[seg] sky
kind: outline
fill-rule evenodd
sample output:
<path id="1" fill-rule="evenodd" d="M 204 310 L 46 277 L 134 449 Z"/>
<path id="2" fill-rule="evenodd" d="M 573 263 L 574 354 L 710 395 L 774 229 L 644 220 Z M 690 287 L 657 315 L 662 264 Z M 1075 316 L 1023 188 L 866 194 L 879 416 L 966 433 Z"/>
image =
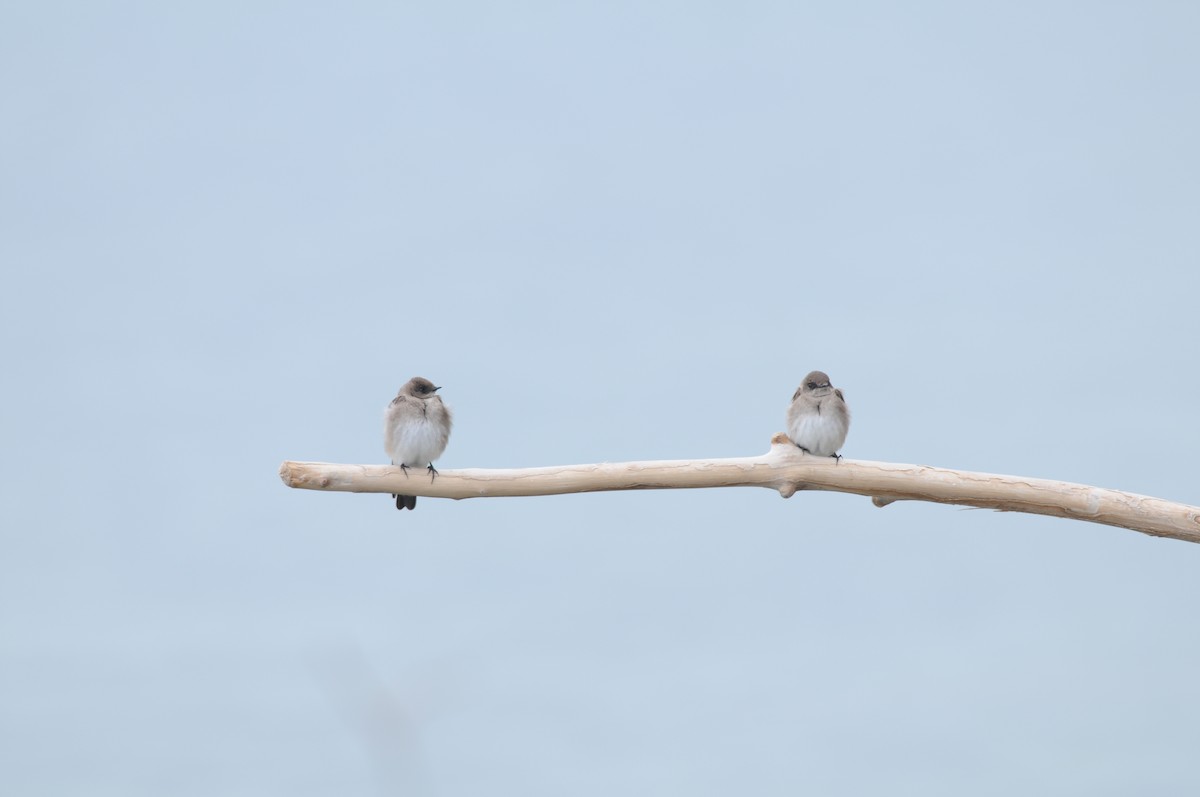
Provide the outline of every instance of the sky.
<path id="1" fill-rule="evenodd" d="M 456 420 L 441 470 L 761 455 L 806 372 L 826 370 L 854 412 L 845 457 L 1060 479 L 1200 504 L 1196 478 L 1200 257 L 1200 7 L 1190 3 L 217 3 L 47 2 L 0 6 L 0 352 L 7 372 L 0 431 L 0 792 L 27 795 L 796 795 L 1177 795 L 1198 791 L 1200 547 L 1078 521 L 905 502 L 878 509 L 862 496 L 740 488 L 452 501 L 424 498 L 415 512 L 398 513 L 387 496 L 292 491 L 276 475 L 282 460 L 383 463 L 382 410 L 410 376 L 434 379 Z"/>

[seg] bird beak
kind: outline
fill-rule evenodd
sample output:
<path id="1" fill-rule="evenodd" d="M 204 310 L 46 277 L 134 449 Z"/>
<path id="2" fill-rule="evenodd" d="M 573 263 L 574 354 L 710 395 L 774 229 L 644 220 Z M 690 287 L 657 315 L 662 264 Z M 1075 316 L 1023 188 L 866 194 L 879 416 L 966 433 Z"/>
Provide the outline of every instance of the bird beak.
<path id="1" fill-rule="evenodd" d="M 433 388 L 433 392 L 436 392 L 443 388 L 440 386 Z"/>

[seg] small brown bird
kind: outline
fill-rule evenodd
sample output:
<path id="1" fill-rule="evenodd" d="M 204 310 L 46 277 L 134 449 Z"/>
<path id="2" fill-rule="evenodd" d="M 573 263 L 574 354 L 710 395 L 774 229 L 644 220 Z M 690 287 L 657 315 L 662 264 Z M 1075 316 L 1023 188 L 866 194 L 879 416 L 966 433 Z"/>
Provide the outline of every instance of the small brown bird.
<path id="1" fill-rule="evenodd" d="M 820 371 L 813 371 L 806 376 L 794 395 L 786 416 L 788 434 L 793 443 L 806 452 L 818 456 L 830 456 L 841 459 L 838 453 L 846 438 L 850 421 L 850 414 L 841 390 L 832 387 L 829 376 Z"/>
<path id="2" fill-rule="evenodd" d="M 407 468 L 426 465 L 432 479 L 436 478 L 437 472 L 432 463 L 445 451 L 452 425 L 451 413 L 436 392 L 441 389 L 425 378 L 414 377 L 403 385 L 384 413 L 385 450 L 391 458 L 392 465 L 399 465 L 407 477 Z M 394 495 L 397 509 L 415 509 L 416 496 Z"/>

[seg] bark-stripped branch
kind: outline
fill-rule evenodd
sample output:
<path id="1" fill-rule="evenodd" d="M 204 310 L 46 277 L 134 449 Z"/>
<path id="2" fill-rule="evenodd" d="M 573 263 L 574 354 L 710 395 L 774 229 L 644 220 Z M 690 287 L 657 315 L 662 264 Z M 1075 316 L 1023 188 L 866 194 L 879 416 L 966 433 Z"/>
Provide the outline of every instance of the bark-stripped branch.
<path id="1" fill-rule="evenodd" d="M 410 468 L 407 476 L 397 467 L 386 465 L 355 465 L 285 461 L 280 468 L 281 479 L 290 487 L 331 491 L 390 493 L 457 499 L 477 497 L 530 496 L 617 490 L 757 486 L 775 489 L 786 499 L 803 488 L 868 495 L 878 507 L 900 500 L 918 500 L 1068 518 L 1121 527 L 1156 536 L 1200 543 L 1200 508 L 1121 491 L 1059 481 L 953 470 L 916 465 L 817 457 L 804 454 L 782 434 L 776 434 L 766 455 L 740 458 L 609 463 L 517 469 L 466 469 L 441 471 L 434 481 L 423 468 Z"/>

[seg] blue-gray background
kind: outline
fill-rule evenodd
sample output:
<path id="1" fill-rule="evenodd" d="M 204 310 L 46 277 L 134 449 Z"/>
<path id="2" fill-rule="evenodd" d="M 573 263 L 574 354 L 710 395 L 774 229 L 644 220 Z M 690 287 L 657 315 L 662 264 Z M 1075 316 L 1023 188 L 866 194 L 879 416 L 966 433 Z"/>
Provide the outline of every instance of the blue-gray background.
<path id="1" fill-rule="evenodd" d="M 909 503 L 878 510 L 860 497 L 728 489 L 449 502 L 423 498 L 417 513 L 397 514 L 386 496 L 288 491 L 275 473 L 282 459 L 382 463 L 381 409 L 412 374 L 436 379 L 458 420 L 442 469 L 761 454 L 804 372 L 827 369 L 855 411 L 846 456 L 1065 479 L 1200 503 L 1195 473 L 1200 225 L 1200 7 L 1193 3 L 527 4 L 7 3 L 0 15 L 0 253 L 4 379 L 0 588 L 0 792 L 25 795 L 644 794 L 1178 795 L 1198 790 L 1200 548 L 1085 523 Z"/>

